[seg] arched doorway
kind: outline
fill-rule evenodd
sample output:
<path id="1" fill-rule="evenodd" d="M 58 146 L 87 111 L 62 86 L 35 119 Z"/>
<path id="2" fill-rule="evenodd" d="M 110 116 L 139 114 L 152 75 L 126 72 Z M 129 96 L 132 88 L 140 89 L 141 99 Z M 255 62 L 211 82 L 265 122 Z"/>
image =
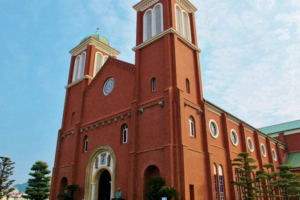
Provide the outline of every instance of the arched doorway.
<path id="1" fill-rule="evenodd" d="M 65 177 L 61 179 L 59 187 L 59 193 L 63 193 L 64 192 L 66 187 L 68 183 L 67 178 L 66 179 Z"/>
<path id="2" fill-rule="evenodd" d="M 110 200 L 111 198 L 111 176 L 108 170 L 105 170 L 101 175 L 99 179 L 98 198 L 98 200 Z"/>
<path id="3" fill-rule="evenodd" d="M 158 168 L 159 167 L 154 166 L 156 165 L 150 165 L 152 166 L 148 166 L 144 173 L 144 196 L 146 193 L 150 188 L 149 189 L 146 185 L 147 180 L 152 177 L 156 176 L 160 176 L 160 172 Z"/>

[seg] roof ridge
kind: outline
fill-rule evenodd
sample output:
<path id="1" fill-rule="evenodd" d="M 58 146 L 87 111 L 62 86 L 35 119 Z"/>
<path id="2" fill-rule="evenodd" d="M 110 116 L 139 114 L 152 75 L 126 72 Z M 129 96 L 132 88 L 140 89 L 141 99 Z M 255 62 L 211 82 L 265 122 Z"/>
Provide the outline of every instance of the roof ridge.
<path id="1" fill-rule="evenodd" d="M 260 129 L 266 128 L 274 126 L 282 125 L 285 124 L 299 121 L 300 123 L 300 120 L 292 120 L 294 121 L 285 122 L 277 124 L 267 126 L 259 128 Z"/>

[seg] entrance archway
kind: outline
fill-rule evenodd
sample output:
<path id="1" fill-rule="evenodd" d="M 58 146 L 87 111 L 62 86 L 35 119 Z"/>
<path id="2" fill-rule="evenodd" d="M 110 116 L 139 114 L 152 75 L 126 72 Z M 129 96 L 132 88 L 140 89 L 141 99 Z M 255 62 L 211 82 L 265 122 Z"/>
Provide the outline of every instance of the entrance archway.
<path id="1" fill-rule="evenodd" d="M 146 193 L 150 188 L 149 189 L 146 185 L 147 180 L 152 177 L 156 176 L 160 176 L 160 172 L 157 166 L 154 165 L 148 166 L 144 173 L 144 196 Z"/>
<path id="2" fill-rule="evenodd" d="M 66 187 L 68 183 L 67 178 L 66 179 L 65 177 L 61 179 L 59 187 L 59 193 L 63 193 L 64 192 Z"/>
<path id="3" fill-rule="evenodd" d="M 111 176 L 110 174 L 106 169 L 101 175 L 99 179 L 99 182 L 98 187 L 99 185 L 98 192 L 98 200 L 110 200 L 111 196 Z"/>

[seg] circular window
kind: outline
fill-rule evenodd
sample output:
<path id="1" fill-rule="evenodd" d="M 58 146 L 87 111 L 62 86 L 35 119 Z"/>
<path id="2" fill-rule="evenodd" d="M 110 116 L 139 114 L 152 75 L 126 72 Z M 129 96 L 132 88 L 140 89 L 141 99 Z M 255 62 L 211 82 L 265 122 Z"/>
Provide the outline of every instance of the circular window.
<path id="1" fill-rule="evenodd" d="M 217 138 L 219 134 L 219 132 L 217 124 L 214 120 L 210 120 L 209 125 L 210 132 L 212 136 L 212 137 Z"/>
<path id="2" fill-rule="evenodd" d="M 273 148 L 272 151 L 274 161 L 277 161 L 277 155 L 275 150 Z"/>
<path id="3" fill-rule="evenodd" d="M 104 95 L 107 95 L 111 93 L 114 87 L 114 79 L 113 78 L 109 78 L 105 83 L 103 89 Z"/>
<path id="4" fill-rule="evenodd" d="M 254 151 L 254 147 L 252 139 L 249 137 L 248 137 L 247 141 L 249 150 L 252 152 Z"/>
<path id="5" fill-rule="evenodd" d="M 261 148 L 263 157 L 266 157 L 266 149 L 264 145 L 265 144 L 261 144 Z"/>
<path id="6" fill-rule="evenodd" d="M 234 146 L 237 146 L 238 144 L 238 136 L 235 130 L 232 129 L 230 132 L 231 140 Z"/>

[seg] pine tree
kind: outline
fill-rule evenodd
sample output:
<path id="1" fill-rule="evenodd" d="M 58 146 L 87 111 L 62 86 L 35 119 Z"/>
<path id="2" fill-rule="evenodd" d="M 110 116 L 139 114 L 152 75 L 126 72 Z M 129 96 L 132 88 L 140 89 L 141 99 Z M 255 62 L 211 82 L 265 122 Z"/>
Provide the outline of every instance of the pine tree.
<path id="1" fill-rule="evenodd" d="M 267 164 L 263 165 L 264 170 L 258 171 L 256 173 L 256 179 L 259 183 L 260 185 L 262 190 L 257 191 L 262 194 L 264 194 L 260 196 L 267 198 L 271 198 L 273 200 L 277 197 L 281 197 L 278 195 L 276 195 L 276 191 L 278 188 L 278 183 L 276 179 L 278 177 L 279 173 L 277 172 L 271 172 L 271 168 L 275 167 L 274 166 L 274 164 Z"/>
<path id="2" fill-rule="evenodd" d="M 277 180 L 281 193 L 281 198 L 282 196 L 285 200 L 289 200 L 292 197 L 300 197 L 299 192 L 300 194 L 300 181 L 296 180 L 297 176 L 296 174 L 291 172 L 290 169 L 292 169 L 292 166 L 284 164 L 277 167 L 280 171 L 279 173 L 280 179 Z"/>
<path id="3" fill-rule="evenodd" d="M 79 190 L 80 189 L 79 185 L 75 184 L 71 184 L 73 185 L 68 185 L 65 189 L 64 193 L 62 193 L 58 194 L 56 198 L 58 199 L 67 200 L 73 200 L 74 196 L 74 192 Z"/>
<path id="4" fill-rule="evenodd" d="M 28 174 L 34 178 L 28 180 L 28 186 L 30 187 L 27 187 L 25 192 L 27 195 L 22 196 L 27 199 L 34 200 L 41 200 L 48 199 L 50 190 L 50 185 L 49 183 L 51 179 L 51 177 L 46 175 L 51 173 L 49 169 L 48 171 L 48 166 L 46 162 L 38 161 L 32 166 L 31 170 L 34 171 Z"/>
<path id="5" fill-rule="evenodd" d="M 257 169 L 257 166 L 251 164 L 256 162 L 256 160 L 252 158 L 250 158 L 250 154 L 246 152 L 245 152 L 238 154 L 238 158 L 234 159 L 234 163 L 231 165 L 237 167 L 237 173 L 240 174 L 240 178 L 238 182 L 232 181 L 230 182 L 233 184 L 237 186 L 242 188 L 243 197 L 245 197 L 242 199 L 249 200 L 255 199 L 258 197 L 256 191 L 257 191 L 257 187 L 255 186 L 256 180 L 251 178 L 250 174 L 254 173 L 254 170 Z"/>
<path id="6" fill-rule="evenodd" d="M 9 180 L 9 176 L 13 175 L 13 171 L 14 167 L 12 165 L 16 164 L 9 159 L 11 158 L 4 157 L 0 157 L 0 199 L 7 195 L 14 190 L 11 186 L 15 180 Z"/>

